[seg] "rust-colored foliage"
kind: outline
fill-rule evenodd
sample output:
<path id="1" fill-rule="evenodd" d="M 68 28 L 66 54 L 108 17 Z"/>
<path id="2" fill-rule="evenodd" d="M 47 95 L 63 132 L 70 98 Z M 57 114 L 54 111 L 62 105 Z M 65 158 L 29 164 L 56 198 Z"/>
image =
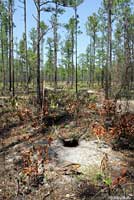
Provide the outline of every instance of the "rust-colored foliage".
<path id="1" fill-rule="evenodd" d="M 76 110 L 78 108 L 79 104 L 77 101 L 72 101 L 74 102 L 69 103 L 66 109 L 70 114 L 73 114 Z"/>
<path id="2" fill-rule="evenodd" d="M 54 140 L 50 137 L 49 136 L 46 140 L 46 145 L 39 145 L 30 149 L 30 150 L 23 153 L 22 155 L 22 159 L 23 163 L 21 172 L 27 176 L 31 176 L 36 175 L 37 177 L 40 173 L 40 167 L 42 166 L 43 170 L 44 168 L 44 164 L 47 162 L 49 162 L 49 155 L 48 157 L 49 152 L 49 148 L 51 144 L 51 142 Z"/>
<path id="3" fill-rule="evenodd" d="M 34 166 L 30 166 L 22 169 L 24 170 L 22 171 L 25 175 L 29 176 L 33 175 L 37 175 L 38 174 L 37 167 L 36 166 L 32 167 Z"/>
<path id="4" fill-rule="evenodd" d="M 124 177 L 126 176 L 128 171 L 127 168 L 123 168 L 121 171 L 121 176 Z"/>
<path id="5" fill-rule="evenodd" d="M 119 187 L 121 185 L 126 183 L 127 181 L 126 177 L 124 177 L 118 176 L 120 177 L 115 178 L 112 183 L 111 189 L 116 188 L 114 187 Z"/>
<path id="6" fill-rule="evenodd" d="M 119 116 L 116 111 L 116 102 L 112 100 L 105 100 L 103 104 L 101 110 L 100 108 L 99 113 L 105 124 L 105 121 L 107 117 L 111 118 L 112 122 L 114 117 L 114 124 L 112 124 L 112 127 L 109 127 L 108 132 L 109 134 L 114 136 L 123 134 L 130 135 L 134 135 L 134 114 L 128 113 L 123 114 Z M 95 128 L 95 133 L 98 134 L 99 134 L 100 130 L 96 130 Z M 103 133 L 103 129 L 101 129 L 102 134 Z"/>
<path id="7" fill-rule="evenodd" d="M 91 103 L 87 105 L 88 109 L 92 110 L 97 111 L 97 108 L 96 103 Z"/>
<path id="8" fill-rule="evenodd" d="M 31 110 L 27 108 L 22 108 L 24 109 L 18 109 L 17 114 L 19 118 L 21 121 L 25 121 L 32 118 L 32 114 Z"/>
<path id="9" fill-rule="evenodd" d="M 46 101 L 42 107 L 42 114 L 43 116 L 47 116 L 49 112 L 48 103 Z"/>
<path id="10" fill-rule="evenodd" d="M 123 168 L 122 170 L 121 168 L 121 174 L 120 172 L 121 175 L 115 178 L 112 183 L 111 187 L 112 189 L 121 185 L 125 184 L 127 181 L 127 168 Z"/>
<path id="11" fill-rule="evenodd" d="M 102 116 L 103 120 L 105 117 L 109 117 L 117 115 L 116 114 L 116 102 L 112 100 L 105 100 L 102 105 L 102 107 L 103 108 L 99 109 L 99 114 L 101 118 Z"/>
<path id="12" fill-rule="evenodd" d="M 98 137 L 102 136 L 106 134 L 106 131 L 104 127 L 98 123 L 96 123 L 92 125 L 92 130 L 94 135 Z"/>
<path id="13" fill-rule="evenodd" d="M 108 115 L 114 115 L 116 111 L 116 102 L 112 100 L 105 100 L 103 103 L 103 107 L 102 108 L 106 113 Z"/>
<path id="14" fill-rule="evenodd" d="M 119 125 L 122 131 L 122 129 L 126 129 L 124 130 L 128 133 L 126 134 L 133 135 L 134 135 L 134 114 L 127 113 L 129 114 L 122 115 L 120 119 Z"/>
<path id="15" fill-rule="evenodd" d="M 53 138 L 52 137 L 48 137 L 48 144 L 50 147 L 53 140 Z"/>
<path id="16" fill-rule="evenodd" d="M 120 135 L 125 134 L 125 135 L 134 136 L 134 114 L 128 113 L 121 115 L 119 119 L 117 121 L 114 128 L 111 130 L 111 133 L 116 135 Z"/>

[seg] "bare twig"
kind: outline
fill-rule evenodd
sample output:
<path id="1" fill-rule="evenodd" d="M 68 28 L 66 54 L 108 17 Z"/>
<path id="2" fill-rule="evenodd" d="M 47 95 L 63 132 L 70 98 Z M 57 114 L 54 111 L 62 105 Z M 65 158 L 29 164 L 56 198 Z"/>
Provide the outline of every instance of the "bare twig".
<path id="1" fill-rule="evenodd" d="M 40 35 L 39 42 L 43 37 L 43 36 L 49 32 L 52 28 L 51 26 L 50 28 L 49 28 Z"/>
<path id="2" fill-rule="evenodd" d="M 97 192 L 91 199 L 91 200 L 95 200 L 96 197 L 101 193 L 107 191 L 108 188 L 107 187 L 105 188 L 102 190 L 102 189 Z"/>
<path id="3" fill-rule="evenodd" d="M 35 20 L 38 21 L 36 17 L 33 15 L 32 15 Z"/>

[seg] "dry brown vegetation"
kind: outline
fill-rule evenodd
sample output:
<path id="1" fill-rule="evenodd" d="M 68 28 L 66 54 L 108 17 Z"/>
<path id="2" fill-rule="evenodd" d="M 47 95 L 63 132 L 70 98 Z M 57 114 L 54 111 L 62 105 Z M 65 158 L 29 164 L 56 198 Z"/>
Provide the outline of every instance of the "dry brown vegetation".
<path id="1" fill-rule="evenodd" d="M 41 200 L 46 199 L 56 199 L 60 200 L 71 199 L 107 199 L 113 196 L 126 196 L 132 199 L 134 194 L 133 180 L 134 176 L 133 169 L 133 153 L 134 145 L 133 140 L 134 136 L 133 129 L 134 131 L 133 123 L 134 115 L 131 113 L 123 113 L 118 112 L 116 102 L 111 100 L 103 101 L 102 93 L 98 91 L 93 94 L 81 91 L 77 100 L 74 94 L 66 91 L 61 91 L 56 93 L 52 91 L 48 91 L 41 110 L 40 111 L 35 107 L 36 103 L 33 97 L 26 98 L 0 99 L 1 112 L 0 131 L 1 129 L 0 137 L 1 141 L 0 152 L 0 193 L 1 199 L 37 199 Z M 101 158 L 100 169 L 95 170 L 92 165 L 88 167 L 92 169 L 88 174 L 80 169 L 81 165 L 78 163 L 61 163 L 55 152 L 54 145 L 55 141 L 61 140 L 63 147 L 65 144 L 70 148 L 75 148 L 74 141 L 78 141 L 77 146 L 81 140 L 88 141 L 96 140 L 97 137 L 98 143 L 98 151 L 101 147 L 101 141 L 105 141 L 106 144 L 125 156 L 125 160 L 121 160 L 123 164 L 114 169 L 114 162 L 110 162 L 108 154 Z M 115 165 L 118 165 L 118 161 L 115 160 Z"/>

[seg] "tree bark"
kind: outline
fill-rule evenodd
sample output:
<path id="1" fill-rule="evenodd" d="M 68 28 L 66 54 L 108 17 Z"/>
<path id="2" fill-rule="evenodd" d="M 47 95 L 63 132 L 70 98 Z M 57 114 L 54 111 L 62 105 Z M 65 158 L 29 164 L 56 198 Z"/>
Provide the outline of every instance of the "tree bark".
<path id="1" fill-rule="evenodd" d="M 78 89 L 78 73 L 77 64 L 78 66 L 77 61 L 77 27 L 78 29 L 77 25 L 78 27 L 77 14 L 77 6 L 75 6 L 74 10 L 75 8 L 75 30 L 76 28 L 75 33 L 75 62 L 76 66 L 75 71 L 76 71 L 76 75 L 75 80 L 76 78 L 75 82 L 76 88 L 76 95 L 77 97 Z"/>
<path id="2" fill-rule="evenodd" d="M 72 64 L 72 77 L 71 84 L 73 88 L 74 82 L 74 34 L 72 29 L 71 38 L 71 44 L 72 42 L 71 46 L 72 44 L 71 51 L 71 56 L 72 56 L 71 58 L 72 62 L 71 60 Z"/>
<path id="3" fill-rule="evenodd" d="M 28 91 L 28 84 L 29 80 L 28 82 L 29 77 L 29 73 L 28 62 L 27 47 L 27 15 L 26 4 L 26 0 L 24 0 L 24 32 L 25 32 L 24 36 L 25 50 L 25 60 L 26 74 L 26 81 L 27 93 Z"/>
<path id="4" fill-rule="evenodd" d="M 12 94 L 13 96 L 15 95 L 14 86 L 14 73 L 13 58 L 13 1 L 11 0 L 9 0 L 8 4 L 9 8 L 8 7 L 9 11 L 9 89 L 10 93 L 12 90 Z"/>
<path id="5" fill-rule="evenodd" d="M 110 71 L 112 66 L 112 28 L 111 23 L 112 25 L 111 18 L 111 14 L 112 4 L 112 0 L 109 0 L 108 3 L 108 9 L 107 7 L 108 11 L 108 30 L 107 45 L 107 60 L 105 74 L 105 99 L 108 99 L 109 97 L 109 93 L 111 85 L 111 75 Z"/>
<path id="6" fill-rule="evenodd" d="M 57 45 L 58 41 L 56 40 L 58 40 L 57 29 L 57 19 L 58 5 L 56 1 L 55 6 L 56 4 L 54 19 L 54 25 L 53 23 L 54 27 L 54 69 L 55 67 L 54 72 L 55 72 L 54 75 L 54 81 L 55 85 L 54 86 L 56 90 L 57 86 Z"/>
<path id="7" fill-rule="evenodd" d="M 42 102 L 41 99 L 41 95 L 40 80 L 40 0 L 37 0 L 37 101 L 41 106 Z"/>

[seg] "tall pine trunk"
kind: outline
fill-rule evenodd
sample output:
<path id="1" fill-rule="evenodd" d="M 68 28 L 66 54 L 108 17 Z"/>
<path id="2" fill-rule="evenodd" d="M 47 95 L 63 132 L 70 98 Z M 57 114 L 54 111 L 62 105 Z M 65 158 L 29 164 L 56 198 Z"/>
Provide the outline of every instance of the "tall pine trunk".
<path id="1" fill-rule="evenodd" d="M 37 101 L 40 105 L 42 104 L 41 99 L 41 95 L 40 80 L 40 0 L 37 0 Z"/>
<path id="2" fill-rule="evenodd" d="M 112 5 L 112 0 L 109 0 L 108 3 L 108 9 L 107 7 L 108 11 L 107 10 L 108 14 L 108 30 L 107 45 L 107 58 L 105 78 L 106 82 L 105 80 L 105 99 L 108 99 L 110 94 L 111 82 L 111 73 L 110 73 L 112 66 L 112 28 L 111 15 L 112 11 L 111 13 Z"/>
<path id="3" fill-rule="evenodd" d="M 73 88 L 74 82 L 74 34 L 72 30 L 71 37 L 71 46 L 72 44 L 71 49 L 71 54 L 72 58 L 71 56 L 72 68 L 72 77 L 71 84 Z"/>
<path id="4" fill-rule="evenodd" d="M 14 88 L 14 73 L 13 58 L 13 2 L 14 1 L 10 0 L 8 2 L 9 9 L 8 7 L 9 11 L 9 89 L 10 93 L 12 90 L 12 92 L 13 97 L 15 93 Z"/>
<path id="5" fill-rule="evenodd" d="M 58 6 L 57 2 L 54 4 L 56 5 L 54 19 L 54 25 L 53 23 L 54 27 L 54 83 L 55 85 L 54 86 L 56 90 L 57 87 L 57 45 L 58 41 L 57 28 L 57 20 Z"/>
<path id="6" fill-rule="evenodd" d="M 26 83 L 27 93 L 28 91 L 28 86 L 29 74 L 28 61 L 27 46 L 27 15 L 26 4 L 26 0 L 24 0 L 24 36 L 25 50 L 25 66 L 26 70 L 25 68 L 26 72 Z"/>

